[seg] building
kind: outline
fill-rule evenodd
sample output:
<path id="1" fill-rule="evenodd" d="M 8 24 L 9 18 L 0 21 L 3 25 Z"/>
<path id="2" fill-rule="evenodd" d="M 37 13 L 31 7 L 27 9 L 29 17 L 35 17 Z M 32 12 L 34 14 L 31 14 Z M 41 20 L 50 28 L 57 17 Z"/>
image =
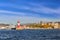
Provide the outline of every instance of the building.
<path id="1" fill-rule="evenodd" d="M 60 22 L 55 22 L 54 28 L 56 28 L 60 29 Z"/>
<path id="2" fill-rule="evenodd" d="M 8 24 L 0 24 L 0 29 L 8 29 L 10 25 Z"/>

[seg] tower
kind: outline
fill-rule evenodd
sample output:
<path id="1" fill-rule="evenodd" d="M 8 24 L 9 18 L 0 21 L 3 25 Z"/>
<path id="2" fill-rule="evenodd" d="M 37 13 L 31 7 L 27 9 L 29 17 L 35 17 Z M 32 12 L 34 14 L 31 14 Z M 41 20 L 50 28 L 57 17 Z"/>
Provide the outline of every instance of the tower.
<path id="1" fill-rule="evenodd" d="M 18 19 L 17 24 L 16 30 L 19 30 L 23 29 L 23 26 L 20 25 L 20 19 L 19 21 Z"/>
<path id="2" fill-rule="evenodd" d="M 18 19 L 17 24 L 17 28 L 20 28 L 20 21 Z"/>

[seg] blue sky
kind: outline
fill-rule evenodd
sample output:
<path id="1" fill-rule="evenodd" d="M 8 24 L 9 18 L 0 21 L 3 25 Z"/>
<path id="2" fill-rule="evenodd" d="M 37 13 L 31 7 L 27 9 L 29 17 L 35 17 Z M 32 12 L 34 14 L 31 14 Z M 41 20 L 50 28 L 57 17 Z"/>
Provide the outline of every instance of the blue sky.
<path id="1" fill-rule="evenodd" d="M 0 0 L 0 23 L 5 23 L 12 24 L 16 24 L 17 20 L 20 20 L 22 24 L 27 23 L 34 23 L 42 21 L 60 21 L 60 0 Z"/>

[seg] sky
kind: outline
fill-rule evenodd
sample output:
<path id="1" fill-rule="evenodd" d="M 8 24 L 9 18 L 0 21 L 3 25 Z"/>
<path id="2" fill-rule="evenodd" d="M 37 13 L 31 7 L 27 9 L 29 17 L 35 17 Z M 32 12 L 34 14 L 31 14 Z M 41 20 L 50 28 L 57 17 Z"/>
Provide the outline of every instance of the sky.
<path id="1" fill-rule="evenodd" d="M 60 0 L 0 0 L 0 23 L 12 24 L 16 24 L 18 19 L 19 21 L 20 19 L 21 24 L 30 23 L 37 23 L 41 21 L 53 21 L 51 22 L 56 21 L 60 21 Z"/>

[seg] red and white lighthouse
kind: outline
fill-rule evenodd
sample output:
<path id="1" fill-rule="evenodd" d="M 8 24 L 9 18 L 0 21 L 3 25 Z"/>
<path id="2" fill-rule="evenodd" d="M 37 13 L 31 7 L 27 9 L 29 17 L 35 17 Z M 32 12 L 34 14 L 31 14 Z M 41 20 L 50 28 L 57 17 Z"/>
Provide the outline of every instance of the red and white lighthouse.
<path id="1" fill-rule="evenodd" d="M 25 29 L 23 28 L 25 27 L 20 25 L 20 19 L 19 21 L 18 19 L 17 24 L 16 30 Z"/>
<path id="2" fill-rule="evenodd" d="M 20 21 L 18 19 L 17 24 L 17 28 L 20 28 Z"/>

